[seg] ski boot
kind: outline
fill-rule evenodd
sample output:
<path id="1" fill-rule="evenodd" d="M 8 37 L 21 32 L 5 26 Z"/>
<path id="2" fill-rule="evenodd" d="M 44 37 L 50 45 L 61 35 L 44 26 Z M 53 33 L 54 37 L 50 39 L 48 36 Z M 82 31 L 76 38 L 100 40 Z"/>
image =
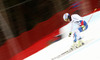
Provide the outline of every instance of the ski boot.
<path id="1" fill-rule="evenodd" d="M 78 48 L 78 46 L 77 42 L 73 42 L 73 45 L 71 47 L 72 50 Z"/>
<path id="2" fill-rule="evenodd" d="M 82 40 L 78 40 L 78 47 L 79 47 L 85 44 L 84 43 Z"/>

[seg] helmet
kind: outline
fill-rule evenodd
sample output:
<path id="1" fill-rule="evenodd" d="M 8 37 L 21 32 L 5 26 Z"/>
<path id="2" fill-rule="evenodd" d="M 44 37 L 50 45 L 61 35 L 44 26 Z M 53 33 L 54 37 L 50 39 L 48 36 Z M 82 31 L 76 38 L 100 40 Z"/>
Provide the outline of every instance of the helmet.
<path id="1" fill-rule="evenodd" d="M 65 13 L 63 16 L 64 21 L 65 21 L 69 20 L 67 19 L 70 18 L 70 14 L 69 13 Z"/>

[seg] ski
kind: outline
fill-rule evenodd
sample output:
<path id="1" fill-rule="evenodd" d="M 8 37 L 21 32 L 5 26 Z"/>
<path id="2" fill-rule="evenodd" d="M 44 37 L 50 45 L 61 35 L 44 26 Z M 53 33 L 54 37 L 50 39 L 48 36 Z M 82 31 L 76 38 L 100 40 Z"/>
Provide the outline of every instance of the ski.
<path id="1" fill-rule="evenodd" d="M 51 60 L 55 60 L 68 54 L 76 50 L 84 45 L 88 44 L 89 42 L 93 40 L 93 39 L 89 40 L 88 40 L 83 43 L 85 44 L 80 45 L 82 46 L 72 48 L 71 46 L 68 50 L 67 50 L 59 55 L 51 59 Z"/>
<path id="2" fill-rule="evenodd" d="M 63 56 L 69 53 L 70 53 L 75 50 L 81 47 L 82 46 L 84 45 L 81 45 L 81 46 L 73 48 L 71 48 L 57 56 L 51 59 L 54 60 Z"/>

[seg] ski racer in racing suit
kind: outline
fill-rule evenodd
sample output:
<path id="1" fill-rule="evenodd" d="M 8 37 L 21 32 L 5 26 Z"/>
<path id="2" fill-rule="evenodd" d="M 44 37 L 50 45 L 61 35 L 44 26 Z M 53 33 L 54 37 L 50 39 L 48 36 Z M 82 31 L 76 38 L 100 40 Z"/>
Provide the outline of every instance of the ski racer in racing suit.
<path id="1" fill-rule="evenodd" d="M 65 13 L 63 16 L 64 21 L 72 23 L 71 24 L 71 30 L 69 34 L 69 38 L 71 36 L 73 27 L 74 25 L 72 24 L 77 24 L 78 26 L 77 30 L 76 28 L 73 35 L 74 39 L 74 43 L 73 46 L 77 46 L 78 47 L 82 45 L 83 44 L 85 44 L 81 41 L 82 37 L 81 38 L 80 33 L 87 29 L 88 27 L 88 26 L 87 22 L 82 19 L 82 17 L 77 14 L 74 14 L 70 15 L 69 13 Z M 78 44 L 77 42 L 78 40 Z"/>

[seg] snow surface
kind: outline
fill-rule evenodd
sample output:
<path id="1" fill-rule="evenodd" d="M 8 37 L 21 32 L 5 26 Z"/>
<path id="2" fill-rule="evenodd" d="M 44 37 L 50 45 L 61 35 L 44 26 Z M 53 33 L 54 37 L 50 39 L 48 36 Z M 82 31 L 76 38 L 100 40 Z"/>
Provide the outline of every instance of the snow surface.
<path id="1" fill-rule="evenodd" d="M 100 24 L 100 11 L 97 12 L 93 13 L 93 15 L 88 25 L 89 25 L 88 29 L 85 31 L 81 33 L 82 38 L 83 36 L 83 41 L 88 41 L 88 43 L 77 49 L 72 52 L 61 57 L 54 60 L 100 60 L 100 26 L 99 28 Z M 24 59 L 25 60 L 53 60 L 51 59 L 61 54 L 67 50 L 69 49 L 73 42 L 73 38 L 71 37 L 65 37 L 68 35 L 69 31 L 68 31 L 70 28 L 70 24 L 69 24 L 65 26 L 60 29 L 61 34 L 63 35 L 63 39 L 62 39 L 59 41 L 52 44 L 36 53 Z M 88 21 L 91 15 L 91 14 L 82 18 L 85 20 Z M 66 30 L 67 28 L 67 32 Z"/>

